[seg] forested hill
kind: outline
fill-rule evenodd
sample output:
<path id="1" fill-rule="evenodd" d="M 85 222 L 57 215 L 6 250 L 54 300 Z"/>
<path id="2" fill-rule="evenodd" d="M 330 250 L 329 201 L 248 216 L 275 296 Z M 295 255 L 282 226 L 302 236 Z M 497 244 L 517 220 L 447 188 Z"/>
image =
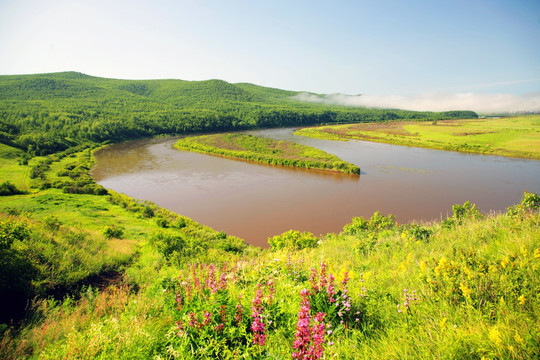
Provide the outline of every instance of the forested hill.
<path id="1" fill-rule="evenodd" d="M 477 117 L 476 113 L 469 111 L 456 111 L 440 113 L 343 107 L 301 102 L 293 98 L 298 92 L 269 88 L 245 83 L 233 84 L 220 80 L 194 81 L 172 80 L 121 80 L 95 77 L 75 72 L 45 74 L 0 76 L 0 143 L 11 145 L 34 154 L 42 155 L 59 151 L 75 146 L 108 141 L 113 142 L 153 135 L 235 130 L 284 126 L 297 126 L 328 123 L 338 123 L 403 119 L 430 120 Z"/>

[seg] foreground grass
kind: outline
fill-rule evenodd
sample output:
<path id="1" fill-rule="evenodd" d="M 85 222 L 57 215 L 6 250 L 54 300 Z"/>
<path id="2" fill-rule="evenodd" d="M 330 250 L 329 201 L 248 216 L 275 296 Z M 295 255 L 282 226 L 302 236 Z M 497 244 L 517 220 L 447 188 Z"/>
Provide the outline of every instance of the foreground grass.
<path id="1" fill-rule="evenodd" d="M 334 140 L 356 139 L 402 145 L 466 152 L 536 159 L 540 159 L 540 115 L 530 115 L 495 119 L 450 120 L 431 122 L 408 122 L 368 123 L 328 126 L 301 129 L 295 132 L 296 135 L 308 136 Z"/>
<path id="2" fill-rule="evenodd" d="M 335 156 L 314 148 L 286 141 L 281 141 L 241 134 L 218 134 L 193 137 L 187 137 L 180 140 L 175 144 L 176 148 L 184 150 L 196 151 L 201 153 L 218 155 L 230 158 L 248 160 L 266 164 L 279 165 L 343 172 L 347 174 L 359 174 L 360 170 L 357 166 L 341 160 Z"/>
<path id="3" fill-rule="evenodd" d="M 289 358 L 303 349 L 298 338 L 303 288 L 308 291 L 308 325 L 303 344 L 320 346 L 324 358 L 356 359 L 423 358 L 459 359 L 534 358 L 540 350 L 540 337 L 538 333 L 540 265 L 539 213 L 527 211 L 481 217 L 472 207 L 463 206 L 466 216 L 454 215 L 449 221 L 428 225 L 395 226 L 391 218 L 378 215 L 364 221 L 356 219 L 339 234 L 328 234 L 316 243 L 288 242 L 295 232 L 283 234 L 283 246 L 255 254 L 207 257 L 180 257 L 160 252 L 150 243 L 141 248 L 139 259 L 126 270 L 125 281 L 105 289 L 88 288 L 75 297 L 36 300 L 32 308 L 34 313 L 17 332 L 5 332 L 0 348 L 5 358 L 27 357 L 44 359 L 121 358 L 159 359 L 224 358 Z M 318 311 L 325 313 L 322 342 L 316 342 L 314 317 Z"/>

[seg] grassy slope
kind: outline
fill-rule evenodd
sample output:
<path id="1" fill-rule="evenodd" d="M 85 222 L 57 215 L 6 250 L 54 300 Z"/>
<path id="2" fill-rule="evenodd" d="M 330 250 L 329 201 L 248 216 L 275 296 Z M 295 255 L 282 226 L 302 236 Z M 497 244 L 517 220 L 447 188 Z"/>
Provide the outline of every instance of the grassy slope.
<path id="1" fill-rule="evenodd" d="M 285 141 L 281 141 L 239 134 L 217 134 L 215 135 L 209 135 L 183 138 L 176 142 L 175 147 L 179 149 L 201 152 L 207 154 L 213 154 L 233 158 L 255 161 L 261 163 L 299 167 L 343 172 L 348 173 L 359 174 L 360 170 L 357 166 L 343 161 L 337 157 L 320 150 L 310 147 Z"/>
<path id="2" fill-rule="evenodd" d="M 28 190 L 29 186 L 28 183 L 29 181 L 27 168 L 25 171 L 21 171 L 21 167 L 18 163 L 18 159 L 21 157 L 24 152 L 18 149 L 2 144 L 0 144 L 0 167 L 2 171 L 2 178 L 0 182 L 9 181 L 13 184 L 18 188 L 22 190 Z"/>
<path id="3" fill-rule="evenodd" d="M 327 262 L 327 272 L 336 275 L 336 290 L 343 289 L 342 283 L 348 271 L 348 292 L 352 306 L 350 314 L 343 317 L 345 327 L 334 324 L 332 335 L 326 334 L 325 355 L 342 359 L 434 358 L 449 359 L 506 358 L 529 359 L 539 352 L 538 318 L 540 307 L 537 290 L 540 285 L 540 247 L 538 229 L 540 219 L 537 213 L 518 216 L 494 215 L 484 219 L 462 219 L 463 223 L 445 229 L 438 224 L 422 227 L 434 232 L 428 239 L 416 236 L 407 228 L 355 233 L 330 234 L 322 238 L 318 247 L 302 250 L 265 251 L 256 256 L 237 257 L 225 272 L 218 264 L 215 275 L 228 274 L 225 289 L 218 297 L 199 295 L 177 308 L 175 299 L 178 292 L 185 296 L 180 282 L 191 283 L 191 276 L 184 273 L 183 280 L 176 280 L 185 266 L 170 264 L 147 248 L 142 248 L 141 259 L 127 274 L 146 273 L 139 281 L 141 289 L 133 292 L 127 285 L 103 291 L 86 291 L 79 300 L 68 299 L 57 304 L 43 300 L 36 305 L 42 316 L 29 322 L 16 337 L 5 336 L 0 348 L 13 356 L 34 353 L 33 358 L 192 358 L 191 351 L 199 350 L 202 358 L 221 346 L 214 342 L 211 328 L 221 321 L 220 308 L 213 301 L 224 301 L 233 314 L 240 293 L 245 318 L 250 319 L 252 302 L 259 288 L 264 293 L 263 310 L 266 321 L 272 319 L 277 325 L 267 325 L 266 346 L 245 345 L 234 350 L 265 358 L 290 358 L 300 304 L 300 289 L 311 288 L 309 278 L 313 268 L 320 272 L 321 261 Z M 203 311 L 214 311 L 211 326 L 196 330 L 194 338 L 179 337 L 175 321 L 189 318 L 187 311 L 195 311 L 201 320 Z M 414 293 L 418 300 L 411 300 L 409 310 L 405 312 L 406 295 Z M 274 288 L 273 306 L 269 302 L 270 286 Z"/>
<path id="4" fill-rule="evenodd" d="M 422 147 L 446 150 L 518 157 L 540 159 L 540 116 L 535 115 L 495 119 L 454 120 L 439 121 L 435 124 L 424 122 L 410 122 L 379 124 L 362 124 L 329 126 L 314 128 L 307 128 L 297 131 L 296 135 L 319 137 L 336 140 L 343 139 L 356 139 L 381 142 L 401 145 Z"/>

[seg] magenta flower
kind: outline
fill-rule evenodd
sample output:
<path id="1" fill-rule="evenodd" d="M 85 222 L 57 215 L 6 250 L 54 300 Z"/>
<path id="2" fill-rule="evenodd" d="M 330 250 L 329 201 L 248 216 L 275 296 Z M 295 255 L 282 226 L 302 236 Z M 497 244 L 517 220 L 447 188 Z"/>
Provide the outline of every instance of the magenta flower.
<path id="1" fill-rule="evenodd" d="M 254 334 L 253 344 L 264 345 L 266 340 L 266 335 L 265 333 L 266 329 L 262 314 L 262 296 L 263 294 L 261 289 L 258 289 L 255 297 L 252 303 L 252 314 L 253 322 L 251 328 Z"/>
<path id="2" fill-rule="evenodd" d="M 310 327 L 311 318 L 310 309 L 309 293 L 306 288 L 300 292 L 302 298 L 301 307 L 299 312 L 297 325 L 293 347 L 296 350 L 292 354 L 293 359 L 299 359 L 306 360 L 319 359 L 323 354 L 323 348 L 325 333 L 324 317 L 327 315 L 323 313 L 317 313 L 313 320 L 313 326 Z M 329 329 L 329 334 L 332 332 Z"/>

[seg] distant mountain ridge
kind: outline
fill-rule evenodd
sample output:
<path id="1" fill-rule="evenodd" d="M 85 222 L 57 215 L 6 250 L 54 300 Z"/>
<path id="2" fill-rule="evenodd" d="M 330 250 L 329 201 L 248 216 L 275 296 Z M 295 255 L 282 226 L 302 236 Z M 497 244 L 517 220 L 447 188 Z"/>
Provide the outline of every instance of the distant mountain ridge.
<path id="1" fill-rule="evenodd" d="M 100 143 L 107 141 L 113 142 L 162 134 L 183 134 L 214 131 L 229 131 L 258 128 L 393 120 L 401 119 L 430 120 L 477 117 L 476 113 L 469 111 L 437 112 L 420 112 L 343 106 L 300 101 L 298 95 L 305 92 L 289 91 L 246 83 L 233 84 L 222 80 L 191 81 L 170 79 L 158 80 L 125 80 L 96 77 L 76 72 L 62 72 L 30 75 L 0 75 L 0 142 L 37 154 L 45 154 L 63 150 L 73 146 Z"/>

